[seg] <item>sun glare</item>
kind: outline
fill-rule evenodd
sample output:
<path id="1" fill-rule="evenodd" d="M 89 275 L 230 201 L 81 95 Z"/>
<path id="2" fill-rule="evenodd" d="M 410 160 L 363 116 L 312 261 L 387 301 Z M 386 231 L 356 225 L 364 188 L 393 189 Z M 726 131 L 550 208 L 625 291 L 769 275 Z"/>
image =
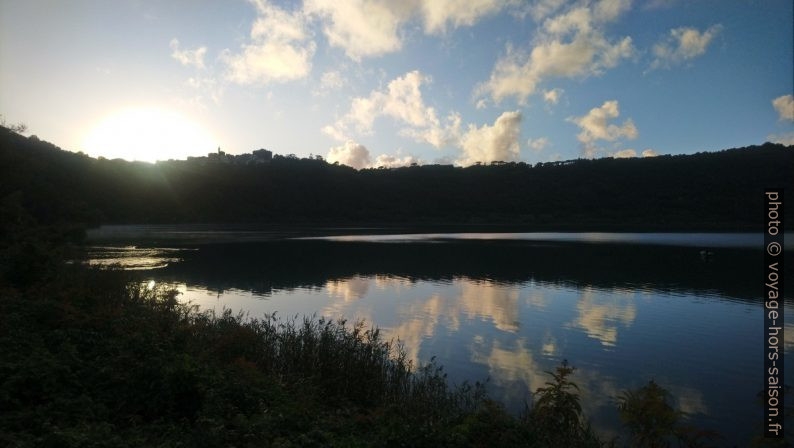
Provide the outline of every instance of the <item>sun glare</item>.
<path id="1" fill-rule="evenodd" d="M 111 159 L 116 158 L 153 162 L 158 160 L 183 159 L 191 155 L 203 155 L 213 150 L 217 145 L 215 139 L 204 129 L 181 114 L 172 111 L 154 108 L 133 108 L 123 110 L 104 118 L 90 131 L 84 142 L 84 151 L 93 156 L 100 156 Z"/>

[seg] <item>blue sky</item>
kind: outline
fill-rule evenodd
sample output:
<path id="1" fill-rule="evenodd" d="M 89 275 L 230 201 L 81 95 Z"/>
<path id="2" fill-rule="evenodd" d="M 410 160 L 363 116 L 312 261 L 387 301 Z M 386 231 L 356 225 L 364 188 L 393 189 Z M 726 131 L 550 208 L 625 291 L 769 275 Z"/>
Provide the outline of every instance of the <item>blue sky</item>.
<path id="1" fill-rule="evenodd" d="M 1 0 L 0 5 L 0 112 L 8 122 L 24 122 L 32 133 L 68 149 L 108 157 L 150 160 L 202 155 L 219 147 L 233 154 L 264 147 L 281 154 L 318 155 L 356 167 L 401 165 L 415 162 L 468 164 L 498 160 L 546 161 L 584 157 L 637 157 L 724 149 L 772 141 L 794 144 L 792 2 L 783 0 L 734 1 L 616 0 L 583 1 L 449 0 L 392 2 L 376 0 L 232 1 L 88 1 L 54 2 Z"/>

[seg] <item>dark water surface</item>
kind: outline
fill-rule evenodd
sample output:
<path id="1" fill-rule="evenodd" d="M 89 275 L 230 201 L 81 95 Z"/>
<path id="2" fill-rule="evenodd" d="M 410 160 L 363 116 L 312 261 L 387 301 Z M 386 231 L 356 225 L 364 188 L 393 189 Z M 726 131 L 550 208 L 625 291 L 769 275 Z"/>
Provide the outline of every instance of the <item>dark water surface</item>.
<path id="1" fill-rule="evenodd" d="M 517 413 L 531 400 L 530 392 L 544 385 L 550 371 L 564 358 L 578 368 L 574 378 L 581 389 L 583 409 L 596 428 L 606 436 L 621 435 L 615 400 L 622 390 L 639 387 L 652 379 L 671 392 L 677 408 L 686 413 L 689 423 L 721 433 L 725 445 L 745 446 L 761 429 L 762 410 L 756 396 L 762 389 L 763 324 L 762 303 L 763 251 L 761 234 L 496 233 L 342 235 L 305 237 L 284 232 L 214 234 L 209 230 L 161 232 L 124 227 L 124 232 L 107 228 L 92 235 L 97 244 L 91 251 L 91 264 L 121 263 L 127 269 L 140 269 L 145 281 L 175 285 L 182 293 L 181 298 L 205 309 L 245 311 L 253 318 L 276 312 L 282 317 L 318 315 L 358 320 L 380 327 L 388 338 L 399 338 L 411 358 L 423 363 L 435 355 L 454 382 L 489 379 L 489 394 Z M 792 383 L 794 325 L 786 324 L 787 383 Z M 785 311 L 794 323 L 794 302 L 788 292 Z"/>

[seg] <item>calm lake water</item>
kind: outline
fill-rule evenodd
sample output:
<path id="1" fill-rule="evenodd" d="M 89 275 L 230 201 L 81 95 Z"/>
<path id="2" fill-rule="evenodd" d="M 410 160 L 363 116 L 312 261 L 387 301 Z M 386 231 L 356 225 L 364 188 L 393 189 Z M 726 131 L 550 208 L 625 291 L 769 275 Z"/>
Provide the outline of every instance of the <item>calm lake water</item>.
<path id="1" fill-rule="evenodd" d="M 243 311 L 253 318 L 276 312 L 284 318 L 311 315 L 360 320 L 381 328 L 386 337 L 401 340 L 410 358 L 423 363 L 435 356 L 455 382 L 489 379 L 488 392 L 516 413 L 522 410 L 534 391 L 548 380 L 548 372 L 565 359 L 578 368 L 574 378 L 581 390 L 584 412 L 604 436 L 621 435 L 615 399 L 624 389 L 640 387 L 652 379 L 671 392 L 677 408 L 686 413 L 689 423 L 721 433 L 725 446 L 745 446 L 761 429 L 762 410 L 755 397 L 762 389 L 763 324 L 762 301 L 763 252 L 761 234 L 497 233 L 343 235 L 305 237 L 277 232 L 178 230 L 124 227 L 103 229 L 90 235 L 96 244 L 90 251 L 90 263 L 101 265 L 114 263 L 140 271 L 142 281 L 174 285 L 182 293 L 180 298 L 206 309 Z M 787 383 L 791 383 L 794 366 L 794 325 L 786 324 Z M 794 322 L 794 300 L 786 295 L 786 312 Z"/>

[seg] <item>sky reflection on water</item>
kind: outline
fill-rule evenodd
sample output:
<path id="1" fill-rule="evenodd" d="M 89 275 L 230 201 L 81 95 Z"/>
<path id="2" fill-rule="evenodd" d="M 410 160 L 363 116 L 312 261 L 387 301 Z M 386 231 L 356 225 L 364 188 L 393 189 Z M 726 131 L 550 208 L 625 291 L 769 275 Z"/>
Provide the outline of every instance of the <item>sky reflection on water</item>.
<path id="1" fill-rule="evenodd" d="M 574 376 L 581 390 L 583 411 L 603 435 L 618 435 L 621 428 L 616 409 L 616 397 L 626 389 L 640 387 L 652 379 L 672 393 L 676 407 L 687 414 L 691 424 L 723 434 L 724 440 L 742 446 L 760 429 L 761 411 L 755 396 L 761 390 L 762 322 L 758 268 L 763 259 L 761 250 L 715 249 L 713 258 L 701 259 L 699 246 L 615 245 L 516 241 L 462 241 L 446 244 L 429 244 L 423 241 L 399 244 L 366 241 L 286 240 L 255 244 L 209 245 L 189 250 L 112 248 L 99 262 L 129 257 L 125 266 L 146 266 L 147 257 L 165 260 L 142 270 L 142 281 L 177 286 L 182 298 L 206 310 L 244 312 L 252 318 L 274 313 L 286 319 L 315 315 L 378 326 L 387 339 L 399 339 L 410 358 L 423 363 L 435 356 L 454 382 L 488 380 L 489 394 L 517 413 L 531 400 L 531 393 L 547 381 L 549 372 L 565 358 L 578 368 Z M 791 384 L 794 326 L 786 323 L 787 382 Z M 785 311 L 794 316 L 794 302 L 788 294 Z"/>
<path id="2" fill-rule="evenodd" d="M 754 429 L 752 423 L 759 420 L 760 410 L 754 401 L 759 388 L 761 342 L 758 336 L 762 323 L 760 308 L 750 303 L 636 289 L 569 288 L 531 282 L 510 285 L 460 277 L 448 282 L 417 281 L 391 276 L 352 277 L 327 281 L 323 287 L 277 290 L 265 296 L 241 290 L 212 291 L 193 285 L 180 285 L 183 299 L 206 309 L 246 310 L 252 318 L 277 311 L 281 317 L 316 315 L 365 321 L 381 328 L 387 339 L 399 339 L 410 357 L 424 363 L 436 355 L 454 381 L 489 379 L 489 392 L 515 412 L 531 401 L 530 392 L 544 385 L 551 369 L 565 358 L 577 367 L 576 379 L 582 391 L 584 409 L 602 433 L 616 435 L 619 425 L 614 401 L 621 391 L 653 379 L 671 392 L 679 409 L 690 415 L 693 423 L 719 431 L 729 438 L 747 440 Z M 794 325 L 786 325 L 786 352 L 794 348 Z M 786 307 L 790 316 L 794 308 Z"/>

